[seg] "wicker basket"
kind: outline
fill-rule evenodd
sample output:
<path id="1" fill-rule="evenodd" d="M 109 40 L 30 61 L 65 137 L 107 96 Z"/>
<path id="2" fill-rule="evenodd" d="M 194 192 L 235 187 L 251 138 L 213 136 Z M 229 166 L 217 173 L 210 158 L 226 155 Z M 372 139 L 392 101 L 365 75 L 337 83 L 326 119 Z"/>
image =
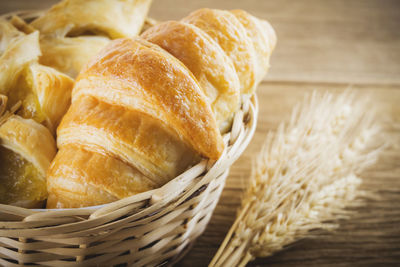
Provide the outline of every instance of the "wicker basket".
<path id="1" fill-rule="evenodd" d="M 101 265 L 109 266 L 122 264 L 140 266 L 152 266 L 173 264 L 183 252 L 204 230 L 218 201 L 231 165 L 242 153 L 252 138 L 256 127 L 258 108 L 256 97 L 244 101 L 240 110 L 236 113 L 231 132 L 223 136 L 226 147 L 220 159 L 216 162 L 202 161 L 160 188 L 129 197 L 109 204 L 93 207 L 74 209 L 52 210 L 32 210 L 5 205 L 0 205 L 0 265 L 13 266 L 37 264 L 47 266 L 86 266 Z"/>
<path id="2" fill-rule="evenodd" d="M 254 133 L 257 121 L 258 107 L 256 95 L 243 101 L 241 108 L 235 115 L 231 131 L 223 136 L 226 147 L 220 159 L 215 162 L 204 160 L 160 188 L 146 192 L 111 203 L 99 206 L 75 209 L 32 210 L 0 204 L 0 265 L 9 266 L 31 265 L 54 266 L 106 266 L 119 265 L 152 266 L 172 264 L 177 261 L 204 230 L 220 197 L 230 167 L 246 148 Z M 7 19 L 16 14 L 29 22 L 44 11 L 19 11 L 0 16 Z M 155 23 L 151 20 L 147 20 L 148 26 Z"/>

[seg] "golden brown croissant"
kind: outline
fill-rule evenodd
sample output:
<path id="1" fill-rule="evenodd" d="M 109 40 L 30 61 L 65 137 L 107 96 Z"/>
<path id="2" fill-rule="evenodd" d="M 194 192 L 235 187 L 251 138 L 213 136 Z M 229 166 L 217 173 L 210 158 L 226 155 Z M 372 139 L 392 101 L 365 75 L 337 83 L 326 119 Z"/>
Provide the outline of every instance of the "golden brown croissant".
<path id="1" fill-rule="evenodd" d="M 243 12 L 236 11 L 245 18 L 237 19 L 235 13 L 203 9 L 192 14 L 181 22 L 167 22 L 151 28 L 141 36 L 149 41 L 140 38 L 115 40 L 81 71 L 73 90 L 71 106 L 57 130 L 59 151 L 49 169 L 47 178 L 49 194 L 47 208 L 77 207 L 102 204 L 163 185 L 202 157 L 218 160 L 224 147 L 219 129 L 227 130 L 233 113 L 238 109 L 240 94 L 251 94 L 268 67 L 268 61 L 276 40 L 273 30 L 269 25 Z M 204 31 L 196 15 L 204 13 L 210 22 Z M 240 32 L 239 36 L 234 37 L 231 32 Z M 264 40 L 268 44 L 253 44 Z M 240 22 L 253 19 L 254 23 Z M 236 49 L 244 50 L 239 53 L 235 54 Z M 263 57 L 257 62 L 256 56 Z"/>
<path id="2" fill-rule="evenodd" d="M 54 68 L 72 77 L 76 77 L 80 70 L 86 62 L 95 55 L 112 39 L 123 37 L 132 37 L 137 35 L 141 29 L 150 6 L 152 0 L 127 0 L 123 1 L 117 0 L 64 0 L 57 4 L 31 23 L 32 26 L 40 31 L 41 35 L 40 43 L 43 54 L 40 58 L 40 63 Z"/>
<path id="3" fill-rule="evenodd" d="M 48 129 L 42 125 L 31 119 L 24 119 L 16 115 L 4 114 L 7 97 L 0 94 L 0 196 L 0 203 L 20 206 L 25 207 L 38 207 L 46 199 L 47 195 L 46 182 L 45 178 L 47 169 L 56 152 L 56 146 L 54 138 Z"/>
<path id="4" fill-rule="evenodd" d="M 242 10 L 227 11 L 211 9 L 199 9 L 180 21 L 172 21 L 161 23 L 144 32 L 141 36 L 149 41 L 162 47 L 185 64 L 195 76 L 200 84 L 212 107 L 221 131 L 225 132 L 229 129 L 233 114 L 237 109 L 240 102 L 240 94 L 252 94 L 255 88 L 265 75 L 269 67 L 269 58 L 276 44 L 276 36 L 268 22 L 256 18 Z"/>

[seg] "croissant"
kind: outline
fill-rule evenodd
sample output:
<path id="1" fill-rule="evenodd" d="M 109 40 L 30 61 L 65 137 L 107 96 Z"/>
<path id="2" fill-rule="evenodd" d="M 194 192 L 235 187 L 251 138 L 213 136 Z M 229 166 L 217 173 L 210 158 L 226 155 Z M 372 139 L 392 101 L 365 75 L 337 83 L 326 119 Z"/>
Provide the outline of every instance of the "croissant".
<path id="1" fill-rule="evenodd" d="M 29 34 L 22 33 L 10 23 L 4 20 L 0 20 L 1 41 L 1 45 L 3 52 L 0 57 L 0 93 L 8 96 L 8 101 L 9 107 L 15 105 L 18 101 L 22 101 L 22 106 L 17 113 L 24 118 L 31 118 L 49 128 L 51 132 L 54 132 L 62 117 L 65 113 L 70 103 L 70 97 L 73 84 L 73 80 L 69 77 L 51 68 L 42 65 L 38 63 L 38 59 L 41 53 L 39 43 L 39 33 L 35 31 Z"/>
<path id="2" fill-rule="evenodd" d="M 43 54 L 40 58 L 40 63 L 54 68 L 72 77 L 76 77 L 80 70 L 86 62 L 95 55 L 112 39 L 123 37 L 132 37 L 137 35 L 141 29 L 150 6 L 151 0 L 64 0 L 54 6 L 30 24 L 34 28 L 39 30 L 41 34 L 40 45 L 41 45 Z"/>
<path id="3" fill-rule="evenodd" d="M 113 41 L 83 68 L 76 81 L 72 95 L 72 104 L 57 130 L 59 150 L 47 173 L 48 196 L 47 208 L 68 208 L 103 204 L 161 186 L 204 157 L 215 160 L 219 158 L 224 148 L 221 132 L 229 129 L 232 116 L 239 106 L 240 97 L 251 94 L 267 69 L 269 57 L 277 40 L 271 26 L 241 11 L 232 12 L 203 9 L 193 13 L 180 22 L 166 22 L 149 29 L 140 38 L 130 39 L 125 38 Z M 204 15 L 209 22 L 203 30 L 201 23 Z M 233 33 L 241 33 L 236 38 Z"/>
<path id="4" fill-rule="evenodd" d="M 0 193 L 0 203 L 13 205 L 30 208 L 35 207 L 39 207 L 47 197 L 46 180 L 46 171 L 56 153 L 56 144 L 52 135 L 48 129 L 42 125 L 31 119 L 24 119 L 19 116 L 6 113 L 2 116 L 6 109 L 7 96 L 0 95 Z"/>
<path id="5" fill-rule="evenodd" d="M 144 32 L 141 36 L 151 42 L 160 46 L 185 64 L 194 75 L 206 95 L 215 115 L 217 122 L 222 133 L 226 132 L 229 128 L 234 114 L 240 103 L 240 95 L 244 96 L 253 94 L 255 88 L 265 75 L 269 67 L 269 58 L 276 44 L 276 34 L 268 22 L 260 20 L 242 10 L 227 11 L 211 9 L 199 9 L 180 21 L 172 21 L 161 23 Z"/>

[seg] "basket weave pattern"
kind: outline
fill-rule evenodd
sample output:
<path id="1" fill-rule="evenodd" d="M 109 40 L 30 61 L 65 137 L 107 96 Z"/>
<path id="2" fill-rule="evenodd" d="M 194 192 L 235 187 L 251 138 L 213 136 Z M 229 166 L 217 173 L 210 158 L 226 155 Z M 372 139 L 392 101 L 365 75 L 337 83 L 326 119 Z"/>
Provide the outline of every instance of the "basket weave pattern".
<path id="1" fill-rule="evenodd" d="M 108 266 L 122 264 L 141 266 L 149 265 L 154 266 L 176 261 L 179 254 L 204 231 L 221 194 L 230 167 L 248 145 L 254 133 L 257 120 L 258 108 L 256 97 L 244 101 L 241 108 L 235 115 L 232 130 L 223 136 L 226 147 L 219 160 L 215 162 L 204 160 L 160 188 L 129 197 L 112 203 L 94 207 L 57 210 L 32 210 L 5 205 L 0 205 L 0 265 L 11 266 L 34 264 L 49 266 L 84 266 L 103 265 Z"/>

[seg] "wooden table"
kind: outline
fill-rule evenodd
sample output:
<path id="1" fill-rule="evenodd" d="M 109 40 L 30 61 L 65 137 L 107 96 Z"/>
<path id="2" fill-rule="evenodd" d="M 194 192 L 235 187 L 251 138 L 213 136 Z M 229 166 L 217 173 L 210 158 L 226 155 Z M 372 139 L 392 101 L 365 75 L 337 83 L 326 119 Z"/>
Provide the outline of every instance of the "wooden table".
<path id="1" fill-rule="evenodd" d="M 376 165 L 364 173 L 364 187 L 379 193 L 380 199 L 367 202 L 351 220 L 342 221 L 340 227 L 336 232 L 323 234 L 314 239 L 305 239 L 297 243 L 269 258 L 256 260 L 249 266 L 400 266 L 400 6 L 400 1 L 392 0 L 337 0 L 333 1 L 299 0 L 286 1 L 238 0 L 231 1 L 215 0 L 192 1 L 178 0 L 154 0 L 150 15 L 160 20 L 179 19 L 197 8 L 208 7 L 225 9 L 242 8 L 259 17 L 269 20 L 276 30 L 278 37 L 278 46 L 272 58 L 272 68 L 265 80 L 258 88 L 258 94 L 261 106 L 257 131 L 248 149 L 233 167 L 220 201 L 206 231 L 198 240 L 192 249 L 180 262 L 179 266 L 206 266 L 216 251 L 233 221 L 243 188 L 249 175 L 252 155 L 256 154 L 268 131 L 276 129 L 277 125 L 288 117 L 294 104 L 301 99 L 304 94 L 313 90 L 338 92 L 350 86 L 361 95 L 370 94 L 380 110 L 380 117 L 384 122 L 389 118 L 394 119 L 385 128 L 392 143 Z M 57 1 L 4 0 L 0 2 L 0 12 L 5 13 L 13 10 L 46 7 Z"/>

